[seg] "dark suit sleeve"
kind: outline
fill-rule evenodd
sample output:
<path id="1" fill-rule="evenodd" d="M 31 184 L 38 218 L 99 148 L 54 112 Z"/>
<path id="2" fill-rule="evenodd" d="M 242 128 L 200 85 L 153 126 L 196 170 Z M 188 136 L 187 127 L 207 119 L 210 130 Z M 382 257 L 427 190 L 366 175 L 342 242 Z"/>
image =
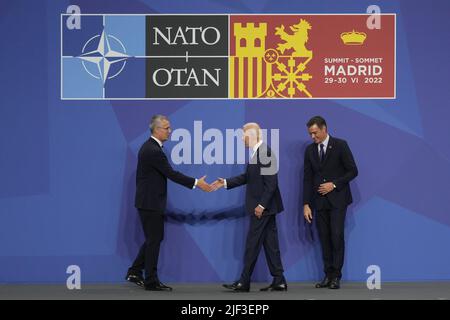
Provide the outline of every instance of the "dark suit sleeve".
<path id="1" fill-rule="evenodd" d="M 303 188 L 303 202 L 304 206 L 306 204 L 311 205 L 311 200 L 313 185 L 313 179 L 312 181 L 313 175 L 312 168 L 310 160 L 308 156 L 308 149 L 309 151 L 308 147 L 305 151 L 304 158 L 304 167 Z"/>
<path id="2" fill-rule="evenodd" d="M 231 178 L 228 178 L 226 179 L 227 189 L 232 189 L 236 187 L 238 187 L 247 183 L 247 174 L 245 173 L 242 174 Z"/>
<path id="3" fill-rule="evenodd" d="M 195 178 L 190 177 L 183 174 L 179 172 L 174 170 L 168 161 L 166 155 L 162 152 L 156 152 L 151 155 L 151 161 L 154 167 L 159 171 L 166 177 L 174 182 L 184 186 L 188 188 L 192 189 L 195 183 Z"/>
<path id="4" fill-rule="evenodd" d="M 272 174 L 274 175 L 262 175 L 263 182 L 263 186 L 264 190 L 260 200 L 259 204 L 265 208 L 267 208 L 269 202 L 273 196 L 278 186 L 278 181 L 277 174 Z"/>
<path id="5" fill-rule="evenodd" d="M 344 187 L 352 180 L 358 175 L 358 170 L 351 151 L 347 143 L 344 140 L 343 144 L 342 157 L 341 159 L 345 169 L 345 174 L 341 177 L 338 178 L 334 181 L 333 181 L 336 186 L 337 191 L 341 190 Z"/>
<path id="6" fill-rule="evenodd" d="M 260 174 L 263 181 L 263 192 L 260 199 L 259 204 L 265 208 L 269 207 L 269 203 L 278 187 L 278 175 L 277 173 L 278 169 L 278 165 L 277 160 L 275 156 L 270 149 L 261 148 L 258 152 L 258 157 Z M 263 162 L 260 157 L 262 156 L 268 158 Z"/>

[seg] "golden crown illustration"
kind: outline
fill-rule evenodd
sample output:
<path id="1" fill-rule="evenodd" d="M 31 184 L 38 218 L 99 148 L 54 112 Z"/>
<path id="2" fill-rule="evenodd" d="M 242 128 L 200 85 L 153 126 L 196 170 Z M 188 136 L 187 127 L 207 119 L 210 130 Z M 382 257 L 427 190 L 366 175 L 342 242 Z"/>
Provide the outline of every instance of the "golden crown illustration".
<path id="1" fill-rule="evenodd" d="M 362 45 L 367 37 L 366 33 L 362 32 L 358 32 L 354 30 L 351 32 L 342 32 L 340 36 L 342 40 L 345 45 Z"/>

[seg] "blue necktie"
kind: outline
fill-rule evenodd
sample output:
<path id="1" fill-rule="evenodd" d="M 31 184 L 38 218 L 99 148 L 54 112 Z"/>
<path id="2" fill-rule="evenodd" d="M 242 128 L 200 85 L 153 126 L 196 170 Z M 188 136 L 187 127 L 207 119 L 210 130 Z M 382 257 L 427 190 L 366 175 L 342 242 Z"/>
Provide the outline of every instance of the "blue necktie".
<path id="1" fill-rule="evenodd" d="M 324 144 L 320 144 L 320 155 L 319 153 L 320 158 L 320 162 L 323 162 L 325 153 L 324 150 Z"/>

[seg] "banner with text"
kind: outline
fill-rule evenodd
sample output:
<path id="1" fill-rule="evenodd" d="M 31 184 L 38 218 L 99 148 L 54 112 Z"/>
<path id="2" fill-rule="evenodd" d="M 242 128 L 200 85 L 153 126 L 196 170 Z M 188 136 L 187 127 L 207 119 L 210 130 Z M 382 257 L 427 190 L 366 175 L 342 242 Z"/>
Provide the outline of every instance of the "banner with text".
<path id="1" fill-rule="evenodd" d="M 276 98 L 299 99 L 365 99 L 394 99 L 396 95 L 396 14 L 380 14 L 378 28 L 372 28 L 369 22 L 373 17 L 367 14 L 292 14 L 288 15 L 262 14 L 173 15 L 81 14 L 79 25 L 74 26 L 70 24 L 71 14 L 61 14 L 61 98 L 78 100 L 87 99 L 98 100 L 195 99 L 255 99 Z"/>

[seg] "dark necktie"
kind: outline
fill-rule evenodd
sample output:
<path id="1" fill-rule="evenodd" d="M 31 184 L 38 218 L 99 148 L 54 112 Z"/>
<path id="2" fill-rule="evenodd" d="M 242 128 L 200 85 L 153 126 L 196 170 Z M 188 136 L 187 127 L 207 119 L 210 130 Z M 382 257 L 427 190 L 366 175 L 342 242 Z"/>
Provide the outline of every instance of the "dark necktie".
<path id="1" fill-rule="evenodd" d="M 324 144 L 320 144 L 320 151 L 319 155 L 320 157 L 320 162 L 323 162 L 325 153 L 324 150 Z"/>

